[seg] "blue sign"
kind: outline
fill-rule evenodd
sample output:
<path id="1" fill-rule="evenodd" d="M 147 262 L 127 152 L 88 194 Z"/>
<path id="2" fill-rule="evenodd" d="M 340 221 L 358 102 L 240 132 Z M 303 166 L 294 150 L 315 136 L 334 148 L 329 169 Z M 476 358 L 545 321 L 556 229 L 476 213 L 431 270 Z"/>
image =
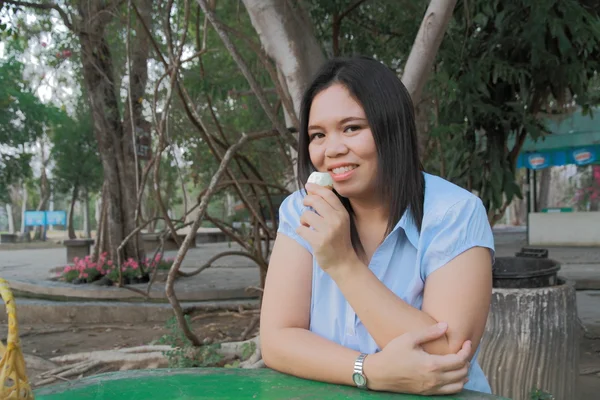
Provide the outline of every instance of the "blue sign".
<path id="1" fill-rule="evenodd" d="M 47 211 L 46 214 L 46 224 L 49 225 L 61 225 L 66 226 L 67 224 L 66 219 L 67 221 L 67 216 L 65 211 Z"/>
<path id="2" fill-rule="evenodd" d="M 45 215 L 45 211 L 25 211 L 24 216 L 24 222 L 25 226 L 46 226 L 45 222 L 46 220 Z"/>
<path id="3" fill-rule="evenodd" d="M 527 168 L 535 170 L 541 169 L 552 166 L 559 166 L 575 164 L 580 166 L 599 163 L 600 161 L 600 144 L 594 144 L 585 146 L 575 147 L 567 149 L 561 149 L 545 151 L 541 152 L 525 153 L 520 154 L 517 160 L 517 168 Z"/>
<path id="4" fill-rule="evenodd" d="M 25 211 L 24 220 L 26 226 L 39 226 L 58 225 L 62 225 L 66 226 L 66 211 Z"/>
<path id="5" fill-rule="evenodd" d="M 548 156 L 541 153 L 532 153 L 527 155 L 527 163 L 529 168 L 532 169 L 536 170 L 545 168 L 549 166 L 550 165 Z"/>
<path id="6" fill-rule="evenodd" d="M 593 148 L 579 148 L 581 149 L 574 150 L 572 154 L 574 163 L 581 166 L 593 163 L 597 159 Z"/>

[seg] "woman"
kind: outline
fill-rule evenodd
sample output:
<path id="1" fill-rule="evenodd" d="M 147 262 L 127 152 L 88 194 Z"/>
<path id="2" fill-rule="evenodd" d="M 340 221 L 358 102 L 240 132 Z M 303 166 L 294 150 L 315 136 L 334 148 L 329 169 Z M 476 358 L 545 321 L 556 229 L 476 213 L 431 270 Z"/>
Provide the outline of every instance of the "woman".
<path id="1" fill-rule="evenodd" d="M 489 309 L 491 293 L 491 269 L 494 251 L 493 238 L 484 207 L 478 197 L 440 178 L 424 173 L 420 164 L 412 101 L 404 86 L 392 71 L 377 61 L 363 57 L 330 60 L 321 70 L 303 97 L 299 137 L 298 174 L 301 185 L 312 171 L 329 172 L 334 181 L 334 191 L 311 184 L 287 197 L 280 207 L 280 222 L 266 280 L 261 317 L 261 342 L 263 358 L 267 366 L 298 377 L 383 391 L 425 394 L 451 394 L 467 389 L 490 392 L 488 383 L 475 359 Z"/>

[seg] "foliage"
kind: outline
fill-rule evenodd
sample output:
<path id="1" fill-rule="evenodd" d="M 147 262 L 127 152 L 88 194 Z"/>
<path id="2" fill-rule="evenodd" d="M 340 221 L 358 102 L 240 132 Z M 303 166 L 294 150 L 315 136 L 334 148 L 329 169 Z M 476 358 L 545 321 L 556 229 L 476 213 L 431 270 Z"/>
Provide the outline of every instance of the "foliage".
<path id="1" fill-rule="evenodd" d="M 521 197 L 519 186 L 515 182 L 516 159 L 523 141 L 528 135 L 535 139 L 547 133 L 542 121 L 543 116 L 568 112 L 577 105 L 587 109 L 598 102 L 598 98 L 589 96 L 594 77 L 600 66 L 600 20 L 597 12 L 587 9 L 578 0 L 547 1 L 542 4 L 531 0 L 489 1 L 458 2 L 450 28 L 438 55 L 437 72 L 428 85 L 430 120 L 430 136 L 427 145 L 426 167 L 479 194 L 490 213 L 492 223 L 515 196 Z M 515 138 L 515 148 L 508 148 L 509 138 Z"/>
<path id="2" fill-rule="evenodd" d="M 204 367 L 213 366 L 221 362 L 222 356 L 216 352 L 220 348 L 220 344 L 214 344 L 204 345 L 196 349 L 182 331 L 175 317 L 171 317 L 166 323 L 166 327 L 170 332 L 159 339 L 158 344 L 172 345 L 173 349 L 163 353 L 167 357 L 169 368 L 183 368 Z M 190 318 L 187 314 L 184 318 L 188 327 L 191 322 Z"/>
<path id="3" fill-rule="evenodd" d="M 351 9 L 352 5 L 357 4 L 355 0 L 313 0 L 309 1 L 311 18 L 314 24 L 315 32 L 329 56 L 358 54 L 373 56 L 392 68 L 400 71 L 406 61 L 427 6 L 427 2 L 402 1 L 402 6 L 398 6 L 398 0 L 373 0 L 365 1 L 356 8 Z M 337 34 L 338 50 L 335 49 L 333 36 Z M 335 20 L 339 20 L 339 28 L 335 27 Z"/>
<path id="4" fill-rule="evenodd" d="M 578 210 L 585 211 L 600 211 L 600 165 L 590 165 L 592 166 L 578 167 L 578 172 L 576 186 L 572 198 Z"/>
<path id="5" fill-rule="evenodd" d="M 529 400 L 555 400 L 555 397 L 551 394 L 543 391 L 537 388 L 534 388 L 530 393 Z"/>
<path id="6" fill-rule="evenodd" d="M 119 278 L 119 272 L 117 266 L 112 260 L 108 259 L 106 252 L 99 255 L 97 262 L 94 262 L 89 255 L 82 259 L 74 258 L 74 265 L 67 265 L 58 275 L 58 279 L 71 283 L 91 283 L 100 279 L 106 276 L 110 280 L 109 284 L 113 282 L 117 282 Z M 139 263 L 130 258 L 124 262 L 121 267 L 121 271 L 123 278 L 126 283 L 143 283 L 148 281 L 149 275 L 155 267 L 161 270 L 169 270 L 174 260 L 173 258 L 163 259 L 158 254 L 154 261 L 146 259 Z"/>
<path id="7" fill-rule="evenodd" d="M 209 134 L 226 147 L 215 146 L 223 154 L 227 145 L 236 141 L 242 131 L 246 133 L 272 130 L 272 125 L 262 109 L 256 97 L 251 93 L 249 85 L 215 31 L 211 27 L 204 33 L 203 18 L 192 18 L 189 30 L 190 46 L 194 45 L 197 52 L 205 34 L 209 53 L 182 66 L 182 85 L 186 87 Z M 216 171 L 218 163 L 213 151 L 202 137 L 186 113 L 180 100 L 174 96 L 174 106 L 169 120 L 172 143 L 184 150 L 183 156 L 188 166 L 190 178 L 196 185 L 205 186 Z M 217 2 L 216 12 L 220 20 L 228 26 L 228 30 L 233 41 L 259 83 L 267 90 L 267 96 L 272 105 L 277 105 L 278 98 L 272 93 L 273 83 L 261 59 L 260 45 L 247 13 L 234 2 Z M 279 138 L 269 138 L 248 143 L 238 153 L 251 163 L 264 180 L 279 183 L 290 170 L 281 152 L 288 152 L 286 146 L 282 146 Z M 233 161 L 230 165 L 234 176 L 241 178 L 245 175 L 253 176 L 247 165 Z M 283 120 L 283 114 L 280 109 L 280 116 Z"/>
<path id="8" fill-rule="evenodd" d="M 66 121 L 62 125 L 60 129 L 55 129 L 51 137 L 53 145 L 51 153 L 54 162 L 53 175 L 53 182 L 56 190 L 65 193 L 69 191 L 74 187 L 92 192 L 99 190 L 103 182 L 101 161 L 99 155 L 93 129 L 93 124 L 86 105 L 81 103 L 75 120 L 65 117 Z"/>
<path id="9" fill-rule="evenodd" d="M 62 119 L 62 113 L 54 107 L 42 103 L 32 91 L 23 76 L 24 65 L 17 61 L 13 56 L 0 63 L 0 201 L 8 201 L 8 187 L 30 176 L 32 172 L 31 164 L 34 144 L 42 135 L 53 127 L 59 126 Z"/>

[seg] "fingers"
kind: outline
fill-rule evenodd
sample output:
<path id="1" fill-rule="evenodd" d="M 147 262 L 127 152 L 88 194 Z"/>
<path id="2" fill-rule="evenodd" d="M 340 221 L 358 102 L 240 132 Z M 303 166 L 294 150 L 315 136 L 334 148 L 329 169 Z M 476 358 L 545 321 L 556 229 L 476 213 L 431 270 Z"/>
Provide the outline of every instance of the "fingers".
<path id="1" fill-rule="evenodd" d="M 445 385 L 437 389 L 430 392 L 425 394 L 429 395 L 445 395 L 454 394 L 458 393 L 462 391 L 464 387 L 464 383 L 458 382 L 450 384 L 446 385 Z"/>
<path id="2" fill-rule="evenodd" d="M 468 365 L 464 364 L 462 368 L 451 371 L 444 372 L 440 377 L 440 383 L 443 385 L 447 385 L 455 383 L 464 383 L 467 378 L 468 374 Z"/>
<path id="3" fill-rule="evenodd" d="M 307 183 L 305 187 L 307 191 L 316 195 L 322 198 L 334 209 L 339 211 L 344 209 L 344 208 L 339 199 L 336 195 L 331 189 L 323 187 L 317 184 Z"/>
<path id="4" fill-rule="evenodd" d="M 471 343 L 468 339 L 463 345 L 463 347 L 455 354 L 441 355 L 434 355 L 435 359 L 433 361 L 436 366 L 437 366 L 439 371 L 454 371 L 462 368 L 466 365 L 468 369 L 470 365 L 469 358 L 471 351 Z"/>
<path id="5" fill-rule="evenodd" d="M 314 248 L 318 240 L 318 236 L 317 238 L 318 233 L 310 228 L 302 225 L 300 225 L 295 231 L 298 235 L 308 242 Z"/>
<path id="6" fill-rule="evenodd" d="M 441 322 L 431 326 L 419 331 L 410 332 L 411 339 L 415 347 L 428 342 L 438 339 L 444 335 L 448 327 L 447 323 Z"/>
<path id="7" fill-rule="evenodd" d="M 452 371 L 446 372 L 438 376 L 438 384 L 434 386 L 431 390 L 427 391 L 427 395 L 452 394 L 460 392 L 468 381 L 468 372 L 469 370 L 468 365 L 464 365 L 462 368 Z"/>
<path id="8" fill-rule="evenodd" d="M 432 355 L 432 357 L 435 357 L 433 362 L 436 367 L 438 371 L 444 372 L 449 371 L 454 371 L 462 368 L 466 365 L 467 367 L 471 364 L 463 358 L 465 357 L 458 356 L 457 354 L 449 354 L 440 356 L 436 355 Z"/>
<path id="9" fill-rule="evenodd" d="M 472 350 L 472 343 L 470 340 L 466 340 L 461 349 L 457 354 L 459 356 L 463 358 L 467 361 L 471 358 L 470 357 Z"/>
<path id="10" fill-rule="evenodd" d="M 317 194 L 310 194 L 305 196 L 303 200 L 303 205 L 308 207 L 312 207 L 319 215 L 324 216 L 331 213 L 332 211 L 336 211 L 327 201 Z"/>
<path id="11" fill-rule="evenodd" d="M 318 231 L 323 227 L 324 221 L 323 217 L 312 211 L 308 210 L 304 211 L 300 217 L 300 223 L 304 226 L 308 227 L 312 227 Z"/>

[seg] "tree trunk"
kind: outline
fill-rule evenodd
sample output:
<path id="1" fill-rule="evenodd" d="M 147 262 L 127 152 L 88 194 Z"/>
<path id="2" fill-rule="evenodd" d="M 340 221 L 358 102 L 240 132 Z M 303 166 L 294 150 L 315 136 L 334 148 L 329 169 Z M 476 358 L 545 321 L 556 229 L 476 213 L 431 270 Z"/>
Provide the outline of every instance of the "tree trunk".
<path id="1" fill-rule="evenodd" d="M 85 29 L 78 32 L 82 53 L 83 76 L 89 98 L 94 124 L 95 135 L 98 142 L 107 188 L 107 226 L 109 242 L 108 250 L 111 259 L 117 261 L 117 250 L 125 237 L 136 228 L 135 213 L 137 197 L 136 186 L 136 168 L 133 141 L 131 129 L 131 120 L 126 119 L 122 124 L 119 110 L 118 89 L 115 85 L 113 61 L 105 32 L 106 25 L 112 16 L 113 10 L 104 10 L 104 2 L 80 1 L 78 8 L 81 24 Z M 132 76 L 130 77 L 134 111 L 132 116 L 134 123 L 141 120 L 141 107 L 140 100 L 145 92 L 147 77 L 147 66 L 148 46 L 143 44 L 148 40 L 145 34 L 138 34 L 133 38 Z M 141 254 L 138 234 L 123 248 L 123 259 L 131 258 L 140 259 Z M 152 8 L 150 0 L 144 0 L 137 3 L 141 12 L 149 15 Z M 132 117 L 127 110 L 127 118 Z"/>
<path id="2" fill-rule="evenodd" d="M 51 192 L 48 206 L 48 210 L 50 211 L 54 211 L 54 196 Z M 53 230 L 54 228 L 54 226 L 52 225 L 48 225 L 48 230 Z"/>
<path id="3" fill-rule="evenodd" d="M 545 168 L 541 171 L 539 188 L 537 209 L 540 210 L 549 207 L 549 196 L 551 184 L 551 168 Z"/>
<path id="4" fill-rule="evenodd" d="M 456 4 L 456 0 L 431 0 L 412 47 L 403 72 L 402 80 L 411 95 L 415 107 L 419 104 L 422 91 L 434 64 L 435 58 L 454 10 Z"/>
<path id="5" fill-rule="evenodd" d="M 99 229 L 101 217 L 102 203 L 102 191 L 100 191 L 94 203 L 95 208 L 94 215 L 96 238 L 98 237 L 99 233 Z"/>
<path id="6" fill-rule="evenodd" d="M 69 208 L 67 225 L 68 235 L 69 239 L 76 239 L 76 235 L 73 223 L 73 219 L 75 208 L 75 204 L 77 200 L 78 194 L 78 185 L 76 184 L 73 188 L 72 192 L 72 196 Z"/>
<path id="7" fill-rule="evenodd" d="M 25 220 L 25 213 L 27 210 L 28 195 L 26 182 L 25 184 L 25 181 L 22 186 L 23 194 L 22 198 L 21 217 L 21 235 L 24 236 L 26 231 Z"/>
<path id="8" fill-rule="evenodd" d="M 12 207 L 13 206 L 9 203 L 6 204 L 6 208 L 8 227 L 8 233 L 13 234 L 14 234 L 15 230 L 13 212 Z"/>
<path id="9" fill-rule="evenodd" d="M 106 200 L 106 183 L 104 183 L 100 194 L 101 202 L 100 201 L 101 207 L 100 214 L 97 218 L 97 230 L 93 253 L 92 258 L 93 262 L 97 262 L 100 254 L 105 251 L 107 239 L 106 233 L 107 229 L 107 210 L 108 208 Z"/>
<path id="10" fill-rule="evenodd" d="M 259 36 L 266 53 L 273 59 L 285 81 L 285 86 L 291 96 L 296 116 L 298 116 L 302 94 L 315 73 L 325 61 L 325 57 L 321 47 L 316 38 L 308 14 L 299 1 L 291 0 L 242 0 L 250 16 L 252 24 Z"/>
<path id="11" fill-rule="evenodd" d="M 515 400 L 529 400 L 531 390 L 536 388 L 553 395 L 555 399 L 578 399 L 576 392 L 579 370 L 579 326 L 574 286 L 563 284 L 552 287 L 529 289 L 494 289 L 491 308 L 481 345 L 481 351 L 479 357 L 480 364 L 492 387 L 492 393 Z"/>
<path id="12" fill-rule="evenodd" d="M 295 114 L 292 118 L 286 110 L 286 123 L 287 127 L 294 126 L 292 121 L 298 120 L 301 100 L 304 92 L 313 77 L 326 59 L 322 49 L 315 36 L 307 10 L 296 0 L 243 0 L 251 19 L 252 24 L 259 36 L 262 45 L 268 55 L 275 63 L 277 67 L 279 81 L 283 89 L 287 91 L 292 101 Z M 289 183 L 286 188 L 292 191 L 297 189 L 296 184 L 297 170 L 294 162 L 294 179 L 290 176 Z M 290 148 L 291 155 L 294 161 L 297 155 L 294 149 Z"/>
<path id="13" fill-rule="evenodd" d="M 87 189 L 88 188 L 84 188 L 84 192 L 83 213 L 83 225 L 84 237 L 87 238 L 91 238 L 90 226 L 89 199 L 89 193 Z"/>
<path id="14" fill-rule="evenodd" d="M 41 161 L 40 192 L 40 201 L 36 209 L 38 211 L 45 211 L 47 208 L 51 193 L 50 190 L 50 186 L 46 171 L 50 158 L 46 156 L 46 146 L 42 138 L 40 142 L 41 146 Z M 35 231 L 34 240 L 46 240 L 46 226 L 38 226 Z"/>

